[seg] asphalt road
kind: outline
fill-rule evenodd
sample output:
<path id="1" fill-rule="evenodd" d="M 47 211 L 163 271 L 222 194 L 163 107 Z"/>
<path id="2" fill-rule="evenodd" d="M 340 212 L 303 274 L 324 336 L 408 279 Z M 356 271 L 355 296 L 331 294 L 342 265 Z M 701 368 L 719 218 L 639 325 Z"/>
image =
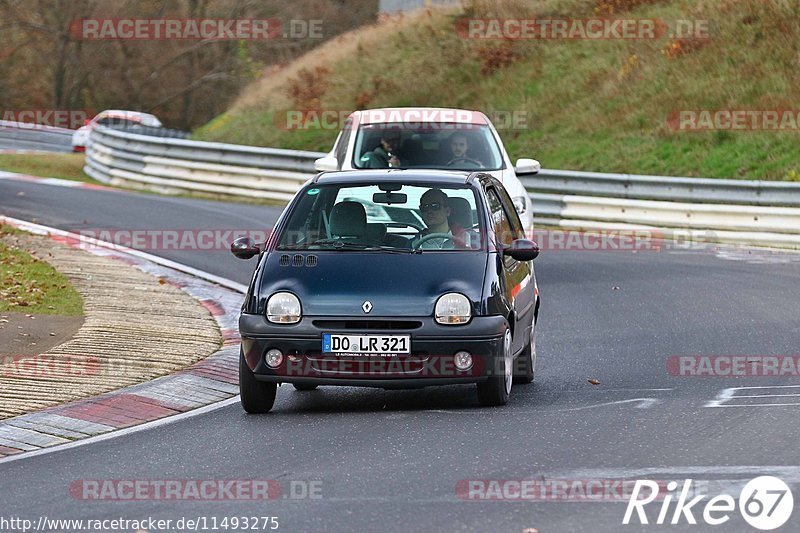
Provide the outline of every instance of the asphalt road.
<path id="1" fill-rule="evenodd" d="M 608 479 L 703 480 L 711 486 L 736 485 L 760 475 L 776 475 L 791 485 L 796 503 L 793 516 L 779 531 L 800 531 L 800 468 L 797 456 L 799 402 L 800 380 L 796 377 L 686 377 L 669 375 L 666 362 L 673 355 L 797 355 L 800 336 L 800 262 L 797 255 L 710 249 L 691 251 L 544 251 L 535 263 L 542 303 L 535 385 L 515 387 L 505 408 L 479 408 L 472 387 L 460 386 L 412 391 L 330 388 L 304 393 L 282 386 L 272 414 L 247 417 L 237 404 L 177 422 L 93 444 L 0 465 L 1 518 L 156 518 L 256 516 L 278 516 L 281 531 L 372 531 L 560 531 L 756 531 L 734 510 L 725 526 L 703 526 L 702 501 L 693 512 L 700 525 L 642 526 L 635 517 L 631 525 L 622 525 L 626 503 L 543 501 L 461 501 L 455 487 L 464 480 L 564 480 L 584 482 Z M 279 212 L 274 208 L 116 192 L 81 190 L 0 180 L 0 213 L 73 231 L 84 228 L 247 229 L 270 227 Z M 83 480 L 214 480 L 275 479 L 284 486 L 318 482 L 319 499 L 279 498 L 273 501 L 87 501 L 70 493 L 72 483 Z M 154 250 L 157 254 L 246 284 L 254 263 L 237 260 L 224 251 Z M 719 402 L 729 408 L 707 406 L 725 389 L 747 387 L 728 394 L 765 397 Z M 661 503 L 647 506 L 649 520 L 655 522 Z"/>

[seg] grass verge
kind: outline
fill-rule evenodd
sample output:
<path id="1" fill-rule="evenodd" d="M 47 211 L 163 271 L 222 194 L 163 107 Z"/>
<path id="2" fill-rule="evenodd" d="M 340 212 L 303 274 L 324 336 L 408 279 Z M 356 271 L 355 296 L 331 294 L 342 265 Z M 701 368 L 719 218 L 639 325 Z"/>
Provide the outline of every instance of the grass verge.
<path id="1" fill-rule="evenodd" d="M 244 91 L 229 110 L 195 132 L 195 139 L 309 150 L 329 151 L 339 129 L 333 128 L 285 129 L 281 111 L 314 109 L 346 113 L 354 109 L 399 106 L 425 106 L 479 109 L 494 117 L 517 113 L 527 124 L 497 125 L 512 159 L 529 156 L 540 160 L 545 168 L 705 177 L 800 181 L 800 125 L 781 131 L 684 131 L 669 119 L 677 112 L 701 110 L 793 110 L 797 117 L 800 98 L 800 25 L 800 3 L 746 0 L 472 0 L 462 12 L 457 9 L 428 9 L 403 17 L 391 17 L 339 37 L 281 69 L 271 71 Z M 675 25 L 678 20 L 704 22 L 710 30 L 706 37 L 681 38 L 667 32 L 655 39 L 543 39 L 536 40 L 466 39 L 455 29 L 464 18 L 582 19 L 608 16 L 623 20 L 654 19 Z"/>
<path id="2" fill-rule="evenodd" d="M 97 180 L 92 179 L 83 172 L 85 158 L 84 154 L 77 153 L 71 154 L 58 153 L 48 154 L 0 154 L 0 170 L 30 175 L 39 177 L 58 178 L 98 184 Z"/>
<path id="3" fill-rule="evenodd" d="M 74 316 L 83 316 L 83 302 L 81 296 L 73 287 L 67 278 L 47 263 L 31 255 L 18 247 L 14 242 L 13 235 L 20 232 L 6 225 L 0 225 L 0 290 L 0 312 L 23 312 L 33 314 L 48 314 Z"/>

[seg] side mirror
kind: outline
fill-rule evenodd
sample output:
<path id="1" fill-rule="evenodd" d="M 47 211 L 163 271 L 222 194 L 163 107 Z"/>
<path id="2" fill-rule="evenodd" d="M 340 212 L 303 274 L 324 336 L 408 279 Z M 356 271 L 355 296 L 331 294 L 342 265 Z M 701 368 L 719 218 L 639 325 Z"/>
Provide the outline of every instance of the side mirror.
<path id="1" fill-rule="evenodd" d="M 514 259 L 518 261 L 530 261 L 536 259 L 540 252 L 539 246 L 536 242 L 526 239 L 515 239 L 508 247 L 503 249 L 503 254 L 511 256 Z"/>
<path id="2" fill-rule="evenodd" d="M 541 165 L 539 161 L 532 159 L 518 159 L 515 166 L 515 174 L 537 174 L 541 169 Z"/>
<path id="3" fill-rule="evenodd" d="M 261 252 L 260 248 L 248 237 L 241 237 L 232 242 L 230 248 L 232 254 L 237 258 L 246 260 L 260 254 Z"/>
<path id="4" fill-rule="evenodd" d="M 314 164 L 315 170 L 322 172 L 327 171 L 334 171 L 338 170 L 339 165 L 338 160 L 333 156 L 329 155 L 324 157 L 317 159 Z"/>

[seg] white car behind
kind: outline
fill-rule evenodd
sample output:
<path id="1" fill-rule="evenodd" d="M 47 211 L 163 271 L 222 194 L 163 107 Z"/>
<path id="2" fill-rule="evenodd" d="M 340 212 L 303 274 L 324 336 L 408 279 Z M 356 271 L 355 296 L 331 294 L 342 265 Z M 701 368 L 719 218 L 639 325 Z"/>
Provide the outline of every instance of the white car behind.
<path id="1" fill-rule="evenodd" d="M 331 152 L 314 163 L 317 171 L 326 171 L 396 167 L 481 171 L 491 174 L 501 181 L 511 197 L 526 230 L 533 229 L 533 216 L 530 198 L 518 176 L 537 174 L 541 168 L 538 161 L 531 159 L 519 159 L 513 166 L 495 127 L 483 112 L 441 108 L 385 108 L 356 111 L 349 115 L 341 129 Z M 467 154 L 459 156 L 453 150 L 459 143 L 463 146 L 465 140 L 468 146 Z M 387 143 L 385 137 L 391 137 Z"/>

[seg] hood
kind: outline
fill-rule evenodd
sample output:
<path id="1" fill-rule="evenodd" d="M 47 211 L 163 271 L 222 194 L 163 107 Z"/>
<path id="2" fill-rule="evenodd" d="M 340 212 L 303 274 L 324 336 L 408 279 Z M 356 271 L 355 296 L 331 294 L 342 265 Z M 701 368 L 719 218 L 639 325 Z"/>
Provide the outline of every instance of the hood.
<path id="1" fill-rule="evenodd" d="M 437 298 L 448 292 L 460 292 L 469 298 L 477 310 L 480 300 L 487 259 L 486 251 L 442 252 L 425 251 L 421 254 L 397 254 L 376 252 L 326 251 L 308 252 L 271 252 L 266 258 L 259 292 L 265 306 L 268 297 L 275 292 L 283 290 L 291 292 L 298 296 L 305 316 L 343 316 L 366 317 L 432 316 Z M 373 307 L 369 314 L 363 312 L 362 305 L 368 299 Z M 296 256 L 302 256 L 303 260 L 293 261 Z"/>

